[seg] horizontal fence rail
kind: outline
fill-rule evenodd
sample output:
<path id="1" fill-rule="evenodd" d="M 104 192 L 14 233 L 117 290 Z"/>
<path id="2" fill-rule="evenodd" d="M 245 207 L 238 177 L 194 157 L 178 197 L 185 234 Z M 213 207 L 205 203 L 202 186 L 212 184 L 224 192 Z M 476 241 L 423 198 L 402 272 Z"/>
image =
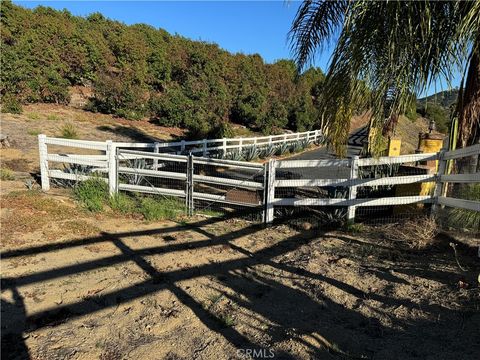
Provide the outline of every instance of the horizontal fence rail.
<path id="1" fill-rule="evenodd" d="M 184 198 L 189 214 L 193 211 L 194 203 L 198 201 L 263 208 L 264 222 L 273 222 L 276 207 L 341 207 L 345 209 L 348 221 L 355 221 L 357 208 L 396 206 L 402 206 L 410 204 L 431 204 L 432 214 L 436 213 L 440 207 L 460 208 L 470 211 L 480 211 L 480 202 L 472 199 L 462 199 L 445 193 L 449 185 L 480 184 L 480 172 L 464 173 L 451 173 L 448 164 L 456 159 L 478 157 L 480 153 L 480 144 L 451 151 L 405 155 L 393 157 L 307 160 L 270 160 L 263 164 L 233 160 L 191 156 L 193 152 L 208 154 L 213 150 L 239 149 L 254 145 L 258 146 L 271 144 L 281 141 L 297 141 L 301 139 L 318 139 L 320 132 L 309 132 L 252 138 L 220 139 L 166 143 L 140 143 L 87 141 L 50 138 L 39 134 L 39 148 L 42 189 L 49 190 L 50 180 L 75 182 L 87 180 L 95 175 L 108 183 L 111 195 L 120 190 Z M 432 191 L 415 195 L 400 193 L 390 196 L 378 195 L 364 190 L 413 186 L 422 186 L 426 184 Z M 49 145 L 61 147 L 78 148 L 92 153 L 87 154 L 61 153 L 48 153 Z M 428 161 L 430 170 L 416 174 L 412 169 L 425 169 Z M 54 164 L 63 164 L 64 168 L 58 168 Z M 190 155 L 180 155 L 187 150 Z M 339 195 L 331 196 L 338 190 Z M 165 148 L 169 152 L 160 152 Z"/>

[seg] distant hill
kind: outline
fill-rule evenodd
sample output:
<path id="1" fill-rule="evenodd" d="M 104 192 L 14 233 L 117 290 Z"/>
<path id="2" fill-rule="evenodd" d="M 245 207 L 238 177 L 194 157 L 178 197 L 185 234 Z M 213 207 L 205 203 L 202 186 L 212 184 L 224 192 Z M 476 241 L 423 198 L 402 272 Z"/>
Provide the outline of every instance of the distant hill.
<path id="1" fill-rule="evenodd" d="M 444 134 L 447 134 L 450 124 L 450 119 L 452 108 L 455 104 L 457 100 L 459 89 L 452 89 L 450 90 L 442 91 L 424 98 L 417 99 L 417 113 L 429 120 L 434 120 L 438 131 Z"/>
<path id="2" fill-rule="evenodd" d="M 417 102 L 422 105 L 425 105 L 425 103 L 433 103 L 439 105 L 443 107 L 448 108 L 453 104 L 455 104 L 457 100 L 459 89 L 452 89 L 450 90 L 441 91 L 430 96 L 418 99 Z"/>

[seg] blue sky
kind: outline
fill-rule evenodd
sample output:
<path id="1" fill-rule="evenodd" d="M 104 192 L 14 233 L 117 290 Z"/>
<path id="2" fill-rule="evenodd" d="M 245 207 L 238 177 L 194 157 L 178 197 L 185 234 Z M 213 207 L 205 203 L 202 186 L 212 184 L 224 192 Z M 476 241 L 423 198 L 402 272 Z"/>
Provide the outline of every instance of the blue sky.
<path id="1" fill-rule="evenodd" d="M 281 58 L 291 58 L 287 40 L 287 34 L 300 3 L 296 1 L 273 0 L 275 1 L 122 1 L 13 1 L 24 7 L 33 8 L 39 5 L 49 6 L 58 9 L 68 9 L 72 14 L 84 16 L 94 12 L 100 12 L 109 18 L 121 21 L 127 24 L 146 23 L 155 27 L 164 29 L 173 34 L 177 33 L 183 36 L 196 40 L 202 40 L 216 43 L 223 48 L 232 52 L 242 52 L 248 54 L 258 53 L 269 63 Z M 317 58 L 315 65 L 326 70 L 331 52 L 327 51 Z M 447 88 L 446 84 L 437 83 L 428 90 L 427 95 Z M 460 81 L 460 73 L 451 85 L 458 86 Z"/>

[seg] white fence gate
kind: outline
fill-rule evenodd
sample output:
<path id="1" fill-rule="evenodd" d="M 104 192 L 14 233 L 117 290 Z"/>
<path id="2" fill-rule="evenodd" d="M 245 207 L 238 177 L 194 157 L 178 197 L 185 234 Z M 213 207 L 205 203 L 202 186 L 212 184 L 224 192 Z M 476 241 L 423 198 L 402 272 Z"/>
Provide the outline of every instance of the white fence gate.
<path id="1" fill-rule="evenodd" d="M 117 170 L 116 183 L 114 191 L 132 191 L 159 195 L 180 197 L 185 199 L 185 204 L 189 214 L 193 213 L 194 208 L 205 208 L 214 203 L 219 203 L 229 206 L 252 207 L 261 208 L 264 203 L 264 168 L 262 164 L 189 156 L 166 154 L 162 154 L 140 151 L 117 149 Z"/>

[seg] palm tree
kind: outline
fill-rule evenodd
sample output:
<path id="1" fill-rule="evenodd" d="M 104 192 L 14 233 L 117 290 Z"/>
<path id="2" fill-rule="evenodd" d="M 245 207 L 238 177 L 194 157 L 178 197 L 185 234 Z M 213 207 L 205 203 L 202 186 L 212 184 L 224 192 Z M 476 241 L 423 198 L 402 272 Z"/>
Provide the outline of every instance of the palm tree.
<path id="1" fill-rule="evenodd" d="M 458 127 L 456 146 L 463 147 L 477 142 L 480 135 L 480 1 L 380 1 L 360 0 L 318 1 L 305 0 L 299 8 L 289 34 L 293 54 L 300 70 L 331 43 L 335 45 L 326 78 L 321 104 L 323 121 L 327 123 L 328 139 L 339 154 L 344 154 L 352 112 L 358 109 L 372 109 L 370 125 L 377 135 L 368 143 L 372 153 L 380 150 L 381 130 L 385 125 L 385 119 L 393 124 L 400 114 L 405 112 L 414 95 L 421 93 L 439 79 L 450 81 L 456 71 L 463 71 L 463 79 L 456 112 Z"/>

